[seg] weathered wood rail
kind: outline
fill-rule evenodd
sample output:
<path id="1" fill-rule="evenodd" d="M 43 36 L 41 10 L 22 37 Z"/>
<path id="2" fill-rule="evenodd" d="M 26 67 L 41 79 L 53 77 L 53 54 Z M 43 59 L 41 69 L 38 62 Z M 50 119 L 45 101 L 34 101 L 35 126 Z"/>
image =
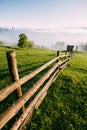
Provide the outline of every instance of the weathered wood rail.
<path id="1" fill-rule="evenodd" d="M 18 72 L 17 69 L 16 56 L 15 52 L 11 51 L 9 52 L 7 52 L 7 56 L 9 69 L 11 74 L 13 83 L 10 85 L 6 87 L 5 87 L 1 90 L 0 91 L 0 102 L 4 100 L 6 98 L 13 92 L 16 90 L 17 90 L 18 98 L 18 100 L 13 103 L 5 112 L 0 115 L 0 129 L 2 129 L 8 121 L 12 119 L 18 112 L 20 109 L 22 112 L 22 113 L 18 119 L 12 126 L 10 129 L 11 130 L 19 130 L 23 129 L 24 125 L 28 122 L 32 115 L 35 109 L 38 108 L 41 103 L 45 97 L 47 93 L 47 91 L 50 86 L 55 80 L 60 72 L 60 71 L 64 69 L 70 60 L 72 56 L 71 54 L 66 54 L 62 56 L 59 56 L 59 52 L 57 52 L 57 57 L 49 61 L 31 73 L 27 75 L 20 79 L 19 78 Z M 34 84 L 29 90 L 22 95 L 21 85 L 22 85 L 34 77 L 39 73 L 50 65 L 52 65 L 50 64 L 54 63 L 52 67 Z M 44 82 L 46 82 L 45 84 L 42 88 L 34 98 L 29 104 L 25 110 L 24 104 L 38 91 L 41 86 L 42 86 Z M 48 80 L 46 83 L 47 78 Z"/>

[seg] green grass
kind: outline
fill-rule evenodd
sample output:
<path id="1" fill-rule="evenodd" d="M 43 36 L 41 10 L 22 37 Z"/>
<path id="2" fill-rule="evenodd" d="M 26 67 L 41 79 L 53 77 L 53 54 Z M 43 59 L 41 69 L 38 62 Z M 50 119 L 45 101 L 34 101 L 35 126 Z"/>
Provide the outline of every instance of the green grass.
<path id="1" fill-rule="evenodd" d="M 87 128 L 87 53 L 79 53 L 81 54 L 76 54 L 72 59 L 68 66 L 67 67 L 60 75 L 57 79 L 52 85 L 48 91 L 48 95 L 47 96 L 39 108 L 40 114 L 36 114 L 32 119 L 30 123 L 30 124 L 27 125 L 27 129 L 34 130 L 34 129 L 41 130 L 47 130 L 45 129 L 52 130 L 86 130 Z"/>
<path id="2" fill-rule="evenodd" d="M 56 56 L 56 52 L 55 51 L 51 51 L 46 49 L 33 49 L 35 48 L 31 49 L 17 48 L 10 48 L 0 47 L 0 62 L 1 60 L 0 67 L 0 80 L 1 82 L 0 89 L 10 84 L 11 82 L 10 74 L 8 68 L 6 56 L 6 51 L 14 50 L 16 52 L 17 62 L 18 70 L 20 78 L 21 77 L 26 76 L 24 75 L 28 74 L 43 64 Z"/>
<path id="3" fill-rule="evenodd" d="M 79 53 L 75 55 L 74 56 L 69 64 L 65 70 L 63 70 L 57 79 L 51 86 L 48 91 L 48 93 L 46 97 L 40 106 L 36 111 L 36 112 L 30 122 L 27 126 L 27 130 L 77 130 L 86 130 L 87 128 L 87 53 Z M 49 60 L 55 57 L 57 52 L 53 51 L 44 49 L 30 49 L 10 48 L 0 47 L 0 62 L 1 60 L 0 67 L 0 89 L 7 86 L 7 85 L 11 84 L 11 79 L 7 64 L 6 55 L 6 51 L 11 50 L 15 50 L 17 57 L 18 70 L 19 72 L 20 77 L 22 77 L 27 74 L 31 72 Z M 15 95 L 13 92 L 8 98 L 1 103 L 0 108 L 0 114 L 16 100 Z M 40 74 L 34 79 L 22 86 L 23 92 L 24 92 L 42 75 Z M 9 128 L 13 123 L 15 119 L 7 124 L 3 129 L 4 130 L 9 130 Z"/>

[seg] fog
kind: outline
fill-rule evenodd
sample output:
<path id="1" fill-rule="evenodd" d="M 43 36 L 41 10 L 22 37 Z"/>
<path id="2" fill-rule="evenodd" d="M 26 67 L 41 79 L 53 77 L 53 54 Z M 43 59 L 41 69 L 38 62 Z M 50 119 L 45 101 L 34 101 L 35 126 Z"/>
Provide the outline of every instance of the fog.
<path id="1" fill-rule="evenodd" d="M 72 44 L 76 46 L 76 45 L 83 44 L 87 42 L 87 28 L 82 28 L 83 27 L 79 28 L 68 28 L 52 29 L 7 29 L 9 30 L 4 29 L 0 29 L 0 40 L 5 42 L 7 44 L 5 45 L 12 46 L 17 45 L 19 37 L 18 38 L 19 34 L 24 33 L 27 35 L 29 40 L 33 40 L 36 45 L 47 47 L 53 49 L 59 49 L 55 47 L 56 42 L 58 41 L 62 42 L 63 41 L 65 43 L 62 49 L 65 49 L 67 44 Z M 81 47 L 80 48 L 81 50 Z"/>

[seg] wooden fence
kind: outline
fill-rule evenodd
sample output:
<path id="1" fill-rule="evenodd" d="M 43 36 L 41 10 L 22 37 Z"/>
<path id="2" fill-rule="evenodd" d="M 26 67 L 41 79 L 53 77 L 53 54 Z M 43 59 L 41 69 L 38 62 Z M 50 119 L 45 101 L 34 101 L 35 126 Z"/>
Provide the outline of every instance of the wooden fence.
<path id="1" fill-rule="evenodd" d="M 13 103 L 5 112 L 0 115 L 0 129 L 2 129 L 8 121 L 9 121 L 17 114 L 20 109 L 22 113 L 15 123 L 14 123 L 10 129 L 11 130 L 20 130 L 24 127 L 31 117 L 36 108 L 38 108 L 38 107 L 41 103 L 45 97 L 47 93 L 48 88 L 49 88 L 52 83 L 56 79 L 60 72 L 60 71 L 64 69 L 70 60 L 72 56 L 71 54 L 67 54 L 60 56 L 58 51 L 57 53 L 57 57 L 49 61 L 31 73 L 27 75 L 20 79 L 19 78 L 17 67 L 16 59 L 16 55 L 15 52 L 12 51 L 8 52 L 7 51 L 7 56 L 9 69 L 11 74 L 13 83 L 10 85 L 6 87 L 1 90 L 0 91 L 0 102 L 4 100 L 9 95 L 14 91 L 17 90 L 18 98 L 19 96 L 18 100 Z M 50 65 L 52 64 L 52 66 L 37 82 L 26 92 L 22 95 L 22 91 L 21 86 L 22 85 L 28 81 Z M 36 95 L 29 104 L 26 108 L 25 108 L 24 104 L 36 93 L 43 84 L 45 82 L 46 82 L 44 86 Z"/>

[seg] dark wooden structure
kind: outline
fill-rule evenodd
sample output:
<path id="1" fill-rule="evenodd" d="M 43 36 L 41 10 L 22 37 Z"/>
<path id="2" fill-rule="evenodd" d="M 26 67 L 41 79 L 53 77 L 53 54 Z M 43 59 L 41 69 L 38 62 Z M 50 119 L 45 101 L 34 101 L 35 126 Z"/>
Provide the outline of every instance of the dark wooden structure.
<path id="1" fill-rule="evenodd" d="M 69 52 L 73 52 L 74 45 L 67 45 L 67 51 Z"/>

